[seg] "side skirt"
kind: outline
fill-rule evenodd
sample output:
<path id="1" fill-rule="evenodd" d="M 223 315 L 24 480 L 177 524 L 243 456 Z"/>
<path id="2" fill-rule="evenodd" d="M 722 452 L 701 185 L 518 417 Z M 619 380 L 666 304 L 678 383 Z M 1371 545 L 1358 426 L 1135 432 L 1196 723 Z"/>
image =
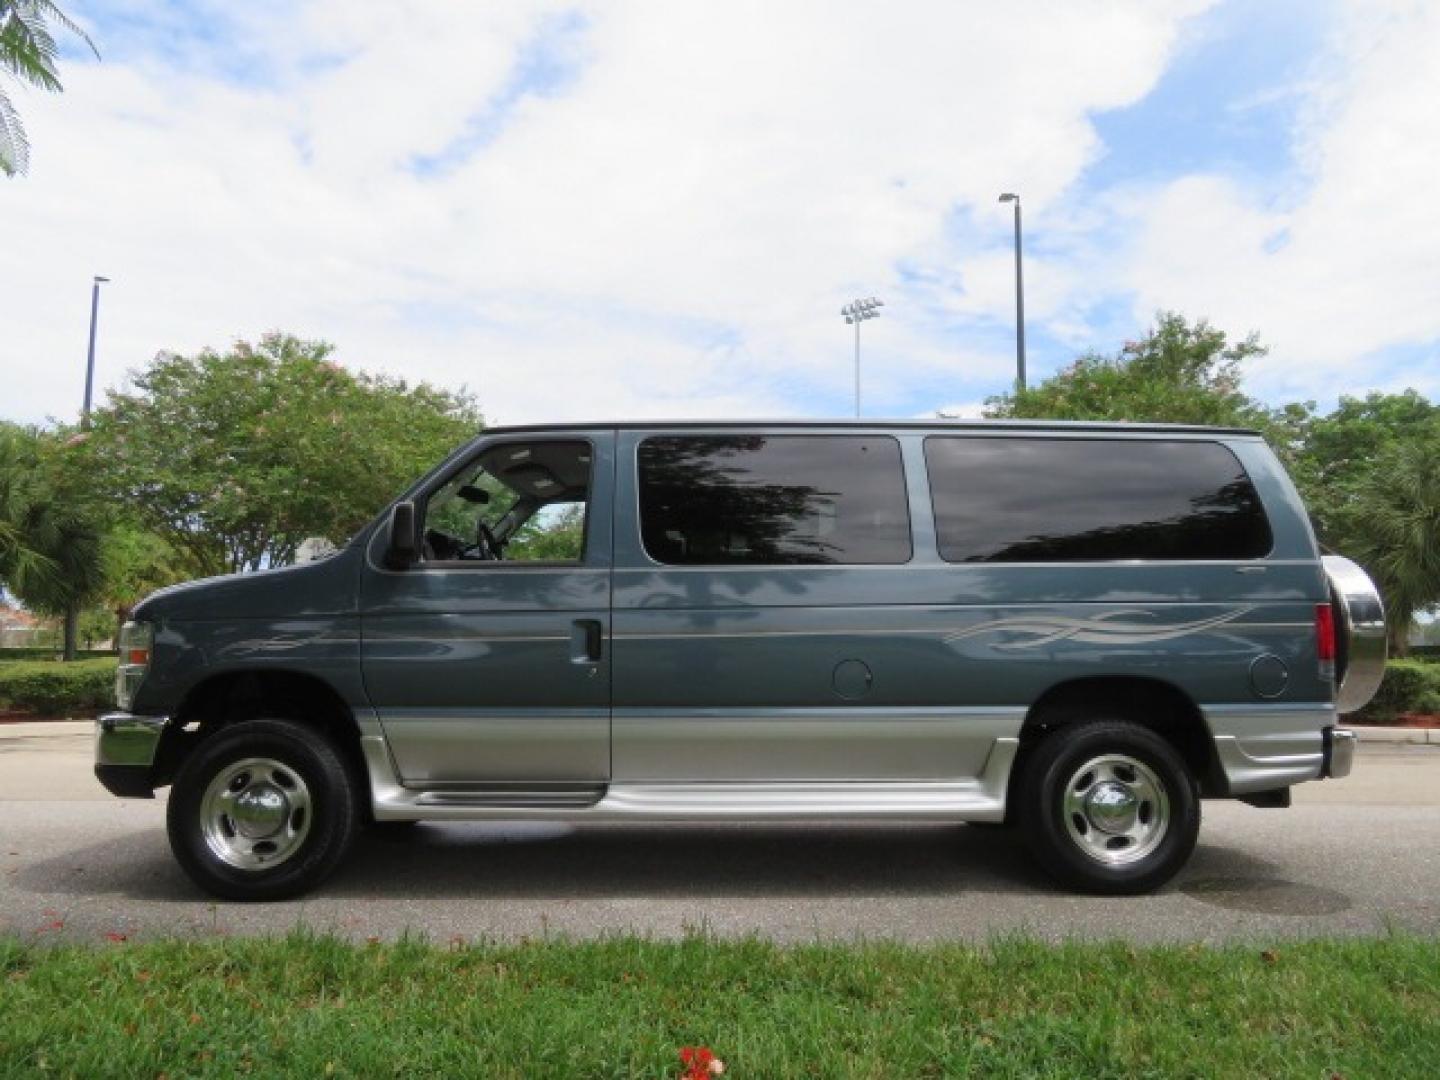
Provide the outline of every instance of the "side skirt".
<path id="1" fill-rule="evenodd" d="M 994 738 L 981 775 L 971 779 L 935 781 L 770 782 L 618 783 L 599 788 L 594 785 L 505 785 L 420 791 L 401 786 L 384 737 L 363 736 L 362 745 L 371 783 L 374 817 L 381 821 L 431 820 L 452 821 L 567 819 L 586 822 L 667 821 L 744 822 L 766 820 L 818 821 L 856 818 L 950 821 L 1003 822 L 1007 785 L 1019 744 L 1017 737 Z"/>

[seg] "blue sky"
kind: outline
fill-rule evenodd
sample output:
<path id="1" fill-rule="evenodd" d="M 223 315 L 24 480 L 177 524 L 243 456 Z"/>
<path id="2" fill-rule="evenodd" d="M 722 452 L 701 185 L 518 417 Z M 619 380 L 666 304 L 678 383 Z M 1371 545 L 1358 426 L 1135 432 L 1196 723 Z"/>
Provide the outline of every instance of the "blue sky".
<path id="1" fill-rule="evenodd" d="M 1440 98 L 1440 13 L 1432 3 L 1277 0 L 894 4 L 504 3 L 166 0 L 77 0 L 72 9 L 96 37 L 104 61 L 67 49 L 64 96 L 16 95 L 34 144 L 31 175 L 0 186 L 0 227 L 28 257 L 0 265 L 2 415 L 27 420 L 73 415 L 81 383 L 90 274 L 111 276 L 102 307 L 99 384 L 114 386 L 161 348 L 185 351 L 279 328 L 336 342 L 343 363 L 473 389 L 496 421 L 661 415 L 848 415 L 853 339 L 838 310 L 854 296 L 881 295 L 884 315 L 863 328 L 865 399 L 872 416 L 974 409 L 1014 377 L 1011 211 L 995 195 L 1017 189 L 1024 202 L 1029 361 L 1035 379 L 1089 350 L 1113 352 L 1163 308 L 1209 319 L 1236 336 L 1256 330 L 1273 351 L 1250 370 L 1249 389 L 1272 402 L 1414 386 L 1440 394 L 1439 211 L 1422 197 L 1440 161 L 1440 135 L 1428 104 Z"/>
<path id="2" fill-rule="evenodd" d="M 1225 4 L 1198 16 L 1188 25 L 1170 63 L 1151 91 L 1133 106 L 1096 113 L 1094 124 L 1105 151 L 1081 178 L 1077 193 L 1081 196 L 1111 187 L 1168 182 L 1192 172 L 1223 172 L 1256 189 L 1265 200 L 1285 200 L 1298 176 L 1292 136 L 1305 101 L 1303 86 L 1318 75 L 1316 68 L 1334 18 L 1335 5 L 1319 0 L 1247 0 Z"/>

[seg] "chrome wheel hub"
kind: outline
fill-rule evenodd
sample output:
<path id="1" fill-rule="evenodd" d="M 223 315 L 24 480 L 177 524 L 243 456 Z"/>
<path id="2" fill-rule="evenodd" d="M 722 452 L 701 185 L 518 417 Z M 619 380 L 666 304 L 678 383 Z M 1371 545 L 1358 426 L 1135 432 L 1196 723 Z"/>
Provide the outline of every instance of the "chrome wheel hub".
<path id="1" fill-rule="evenodd" d="M 210 782 L 201 801 L 201 829 L 209 848 L 222 862 L 241 870 L 264 870 L 279 865 L 295 854 L 308 834 L 311 823 L 311 795 L 301 775 L 286 764 L 267 758 L 248 758 L 225 767 Z"/>
<path id="2" fill-rule="evenodd" d="M 1113 835 L 1122 835 L 1134 825 L 1140 804 L 1134 792 L 1121 783 L 1105 782 L 1094 786 L 1085 798 L 1085 816 L 1094 827 Z"/>
<path id="3" fill-rule="evenodd" d="M 1168 831 L 1170 812 L 1168 795 L 1161 779 L 1148 765 L 1129 755 L 1115 753 L 1092 758 L 1073 773 L 1065 789 L 1062 809 L 1068 836 L 1085 855 L 1105 865 L 1118 866 L 1136 862 L 1153 852 Z"/>

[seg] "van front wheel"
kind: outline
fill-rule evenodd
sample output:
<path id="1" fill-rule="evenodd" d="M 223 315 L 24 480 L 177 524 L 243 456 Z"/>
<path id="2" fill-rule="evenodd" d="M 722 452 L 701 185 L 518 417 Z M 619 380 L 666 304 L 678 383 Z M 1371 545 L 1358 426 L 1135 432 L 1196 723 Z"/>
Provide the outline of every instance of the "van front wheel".
<path id="1" fill-rule="evenodd" d="M 1062 727 L 1041 741 L 1026 765 L 1019 789 L 1019 820 L 1027 842 L 1042 867 L 1062 883 L 1082 891 L 1112 895 L 1150 892 L 1170 880 L 1185 865 L 1197 841 L 1200 819 L 1198 786 L 1181 757 L 1169 743 L 1147 728 L 1120 720 L 1097 720 Z"/>
<path id="2" fill-rule="evenodd" d="M 222 730 L 199 745 L 176 774 L 167 809 L 167 827 L 173 853 L 189 877 L 208 892 L 229 900 L 260 901 L 288 898 L 312 888 L 332 872 L 347 851 L 358 824 L 357 798 L 346 768 L 329 742 L 308 728 L 284 720 L 266 719 L 240 723 Z"/>

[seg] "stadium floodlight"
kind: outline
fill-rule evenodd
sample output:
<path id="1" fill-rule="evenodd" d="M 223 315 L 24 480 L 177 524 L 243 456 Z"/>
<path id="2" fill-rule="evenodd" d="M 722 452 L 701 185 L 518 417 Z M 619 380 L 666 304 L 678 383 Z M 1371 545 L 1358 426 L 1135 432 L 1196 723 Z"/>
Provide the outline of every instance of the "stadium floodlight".
<path id="1" fill-rule="evenodd" d="M 884 306 L 884 301 L 872 296 L 867 298 L 856 299 L 842 307 L 841 313 L 846 323 L 855 325 L 855 369 L 854 386 L 855 414 L 857 419 L 861 414 L 860 324 L 866 320 L 878 318 L 880 314 L 878 309 Z"/>

